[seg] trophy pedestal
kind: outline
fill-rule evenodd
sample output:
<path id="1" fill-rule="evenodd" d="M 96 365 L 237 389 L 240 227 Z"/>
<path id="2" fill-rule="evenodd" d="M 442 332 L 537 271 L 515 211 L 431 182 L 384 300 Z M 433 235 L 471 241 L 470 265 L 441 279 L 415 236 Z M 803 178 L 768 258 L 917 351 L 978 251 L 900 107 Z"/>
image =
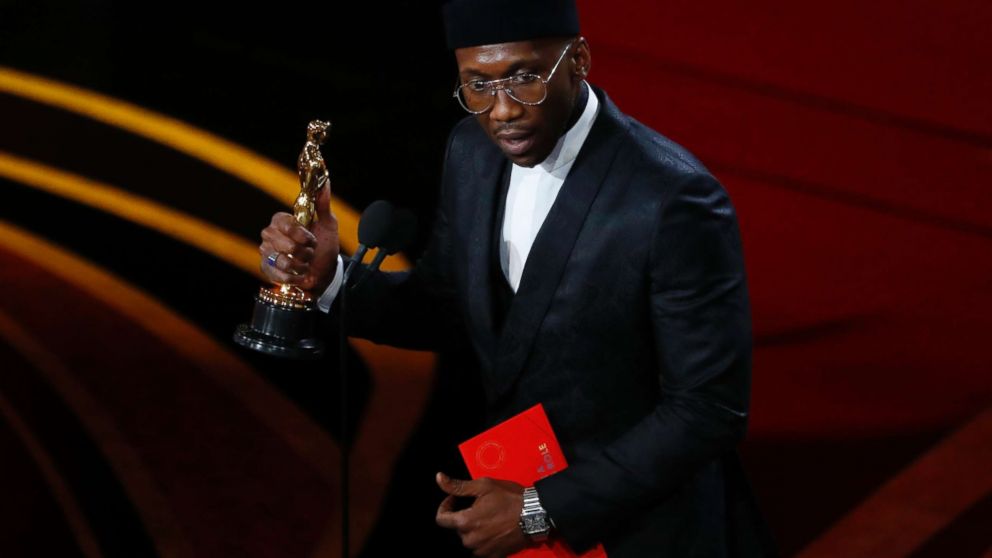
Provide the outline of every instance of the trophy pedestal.
<path id="1" fill-rule="evenodd" d="M 316 337 L 316 328 L 317 310 L 311 297 L 299 290 L 293 291 L 278 288 L 268 289 L 263 288 L 256 298 L 251 323 L 238 325 L 234 334 L 234 340 L 241 346 L 273 356 L 301 360 L 313 360 L 320 357 L 324 350 L 324 343 Z"/>

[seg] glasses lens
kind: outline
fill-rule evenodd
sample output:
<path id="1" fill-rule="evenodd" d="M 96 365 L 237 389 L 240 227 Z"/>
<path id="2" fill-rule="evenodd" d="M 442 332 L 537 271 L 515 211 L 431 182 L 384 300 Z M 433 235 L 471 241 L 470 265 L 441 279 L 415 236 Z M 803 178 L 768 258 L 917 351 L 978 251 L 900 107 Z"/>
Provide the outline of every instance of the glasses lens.
<path id="1" fill-rule="evenodd" d="M 460 86 L 457 90 L 457 97 L 463 108 L 472 113 L 479 113 L 484 112 L 493 106 L 495 99 L 492 91 L 502 89 L 512 98 L 519 102 L 530 105 L 536 105 L 541 103 L 546 99 L 547 91 L 544 81 L 537 74 L 524 74 L 491 82 L 474 81 Z"/>
<path id="2" fill-rule="evenodd" d="M 482 112 L 488 109 L 493 102 L 493 97 L 488 88 L 474 86 L 474 84 L 468 84 L 458 89 L 458 97 L 459 101 L 466 110 L 470 112 Z"/>
<path id="3" fill-rule="evenodd" d="M 539 104 L 545 99 L 546 93 L 546 86 L 539 76 L 532 74 L 524 74 L 515 77 L 508 85 L 507 89 L 511 96 L 522 103 L 531 104 Z"/>

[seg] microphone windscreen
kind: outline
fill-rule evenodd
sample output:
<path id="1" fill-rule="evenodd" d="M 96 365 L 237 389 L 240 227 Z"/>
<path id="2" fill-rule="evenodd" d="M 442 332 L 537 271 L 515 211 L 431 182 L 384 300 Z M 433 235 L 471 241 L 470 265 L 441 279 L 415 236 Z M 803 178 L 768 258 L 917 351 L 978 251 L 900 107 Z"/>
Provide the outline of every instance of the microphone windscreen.
<path id="1" fill-rule="evenodd" d="M 393 227 L 394 215 L 394 208 L 388 201 L 378 200 L 369 205 L 362 214 L 358 228 L 358 239 L 361 244 L 368 247 L 379 247 L 387 240 Z"/>

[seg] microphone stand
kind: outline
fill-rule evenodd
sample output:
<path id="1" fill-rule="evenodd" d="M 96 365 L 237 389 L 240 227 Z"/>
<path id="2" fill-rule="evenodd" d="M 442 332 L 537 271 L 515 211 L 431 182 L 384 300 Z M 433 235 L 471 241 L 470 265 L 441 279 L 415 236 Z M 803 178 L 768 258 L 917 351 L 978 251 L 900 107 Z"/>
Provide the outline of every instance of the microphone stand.
<path id="1" fill-rule="evenodd" d="M 341 430 L 340 439 L 341 478 L 342 536 L 342 558 L 350 558 L 349 485 L 350 473 L 349 466 L 350 446 L 348 400 L 347 348 L 346 324 L 347 275 L 345 273 L 338 296 L 340 325 L 339 334 L 339 388 L 340 426 Z M 360 261 L 354 261 L 347 271 L 356 265 L 360 265 Z"/>
<path id="2" fill-rule="evenodd" d="M 350 558 L 350 524 L 349 519 L 350 513 L 350 444 L 348 393 L 347 347 L 346 322 L 348 280 L 354 268 L 361 267 L 361 261 L 352 260 L 350 265 L 344 270 L 341 287 L 335 300 L 338 304 L 339 318 L 339 387 L 340 391 L 339 400 L 341 433 L 339 442 L 340 444 L 341 476 L 342 536 L 342 558 Z M 355 285 L 357 286 L 366 275 L 361 275 Z M 359 254 L 364 257 L 364 249 Z"/>
<path id="3" fill-rule="evenodd" d="M 379 248 L 371 266 L 371 272 L 375 272 L 386 257 L 393 254 L 410 240 L 416 226 L 414 216 L 408 210 L 400 217 L 401 227 L 389 237 L 381 238 L 383 234 L 375 234 L 375 240 L 360 243 L 356 253 L 357 259 L 351 260 L 351 265 L 344 269 L 341 287 L 336 298 L 339 305 L 340 331 L 339 330 L 340 412 L 341 433 L 340 438 L 341 462 L 342 542 L 342 558 L 350 558 L 349 486 L 350 472 L 349 462 L 350 448 L 348 396 L 347 351 L 346 320 L 348 281 L 356 266 L 361 268 L 361 262 L 369 248 Z M 383 207 L 389 207 L 391 212 L 391 206 L 382 205 L 375 215 L 380 223 L 382 219 Z M 355 287 L 369 274 L 369 269 L 355 280 Z M 373 229 L 373 233 L 379 233 L 379 228 Z M 362 234 L 360 222 L 360 239 Z"/>

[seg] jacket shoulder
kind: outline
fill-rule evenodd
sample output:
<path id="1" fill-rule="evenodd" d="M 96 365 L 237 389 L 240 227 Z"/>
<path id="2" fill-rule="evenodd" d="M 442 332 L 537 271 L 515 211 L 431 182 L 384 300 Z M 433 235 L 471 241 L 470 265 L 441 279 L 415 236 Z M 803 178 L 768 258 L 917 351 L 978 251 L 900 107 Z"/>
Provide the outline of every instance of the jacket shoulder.
<path id="1" fill-rule="evenodd" d="M 628 130 L 633 148 L 628 151 L 628 156 L 632 157 L 631 164 L 642 172 L 672 177 L 683 177 L 687 175 L 710 175 L 709 170 L 689 151 L 683 146 L 633 118 L 628 116 Z"/>
<path id="2" fill-rule="evenodd" d="M 624 182 L 627 194 L 640 203 L 642 208 L 656 216 L 667 211 L 681 211 L 691 209 L 709 215 L 735 218 L 735 212 L 727 190 L 691 152 L 676 142 L 633 118 L 618 111 L 614 114 L 622 121 L 622 128 L 627 136 L 624 148 L 621 152 L 619 168 L 627 169 Z"/>
<path id="3" fill-rule="evenodd" d="M 466 116 L 457 122 L 452 128 L 448 137 L 446 155 L 450 156 L 453 153 L 468 153 L 480 145 L 484 145 L 490 141 L 485 132 L 473 116 Z"/>

